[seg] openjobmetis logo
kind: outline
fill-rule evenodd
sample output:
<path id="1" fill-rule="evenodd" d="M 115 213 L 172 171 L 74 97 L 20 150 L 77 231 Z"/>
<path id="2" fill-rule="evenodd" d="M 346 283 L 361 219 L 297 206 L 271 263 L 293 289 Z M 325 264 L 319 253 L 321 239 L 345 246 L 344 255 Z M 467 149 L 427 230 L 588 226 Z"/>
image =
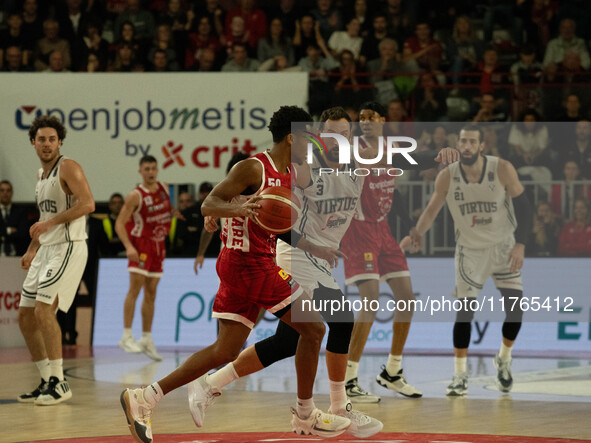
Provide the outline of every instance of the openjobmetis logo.
<path id="1" fill-rule="evenodd" d="M 42 116 L 42 110 L 33 105 L 22 105 L 15 113 L 15 123 L 18 128 L 22 130 L 28 130 L 30 127 L 34 119 Z"/>
<path id="2" fill-rule="evenodd" d="M 162 146 L 162 151 L 166 159 L 166 160 L 163 164 L 163 169 L 165 169 L 172 165 L 176 162 L 182 167 L 186 166 L 182 158 L 178 153 L 183 149 L 183 145 L 181 144 L 173 148 L 175 144 L 173 141 L 169 141 L 167 144 Z"/>

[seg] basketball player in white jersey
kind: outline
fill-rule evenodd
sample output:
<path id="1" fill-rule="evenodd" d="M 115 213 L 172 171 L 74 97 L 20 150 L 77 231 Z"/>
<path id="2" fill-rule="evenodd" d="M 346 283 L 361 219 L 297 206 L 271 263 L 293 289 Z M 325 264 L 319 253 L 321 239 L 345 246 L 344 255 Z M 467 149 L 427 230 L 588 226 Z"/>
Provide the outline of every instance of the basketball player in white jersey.
<path id="1" fill-rule="evenodd" d="M 60 149 L 67 132 L 58 118 L 44 116 L 35 119 L 29 130 L 29 138 L 41 162 L 41 168 L 38 172 L 35 195 L 41 219 L 30 228 L 31 242 L 21 261 L 21 268 L 29 270 L 23 285 L 19 309 L 19 325 L 33 360 L 40 371 L 41 383 L 34 391 L 19 396 L 17 401 L 44 405 L 53 405 L 73 397 L 63 373 L 61 331 L 55 315 L 58 309 L 67 313 L 75 297 L 87 261 L 86 224 L 85 216 L 94 211 L 94 200 L 82 168 L 78 163 L 61 155 Z"/>
<path id="2" fill-rule="evenodd" d="M 487 279 L 492 276 L 498 289 L 506 300 L 505 306 L 515 306 L 513 311 L 507 310 L 502 330 L 503 337 L 499 353 L 494 357 L 494 364 L 497 369 L 497 387 L 503 392 L 510 392 L 513 382 L 511 371 L 511 350 L 520 328 L 523 313 L 519 303 L 509 302 L 522 297 L 522 282 L 520 270 L 523 264 L 525 244 L 531 229 L 531 206 L 512 164 L 495 156 L 482 156 L 483 144 L 482 132 L 477 126 L 468 126 L 460 131 L 457 146 L 461 156 L 460 161 L 440 172 L 436 179 L 434 194 L 410 235 L 415 245 L 428 230 L 446 201 L 454 221 L 456 237 L 455 268 L 456 272 L 454 296 L 461 299 L 476 298 Z M 447 388 L 447 396 L 459 396 L 467 394 L 468 375 L 466 368 L 467 355 L 474 312 L 467 309 L 457 313 L 453 334 L 455 361 L 455 372 L 451 383 Z"/>

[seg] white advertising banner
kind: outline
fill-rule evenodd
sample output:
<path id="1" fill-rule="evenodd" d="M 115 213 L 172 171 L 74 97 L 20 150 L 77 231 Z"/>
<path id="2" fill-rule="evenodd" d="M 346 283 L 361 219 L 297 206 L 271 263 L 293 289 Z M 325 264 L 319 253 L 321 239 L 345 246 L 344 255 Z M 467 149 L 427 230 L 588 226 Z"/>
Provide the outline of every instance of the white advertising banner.
<path id="1" fill-rule="evenodd" d="M 577 295 L 573 312 L 556 312 L 552 322 L 529 321 L 527 312 L 516 346 L 518 350 L 539 353 L 547 351 L 591 351 L 591 319 L 590 298 L 591 276 L 588 271 L 591 267 L 591 259 L 562 259 L 526 259 L 524 270 L 525 295 L 548 297 Z M 214 342 L 216 335 L 216 321 L 211 319 L 211 309 L 218 285 L 214 259 L 207 259 L 198 276 L 193 275 L 193 259 L 165 259 L 164 274 L 158 288 L 153 334 L 156 345 L 203 347 Z M 94 345 L 116 345 L 122 333 L 123 301 L 130 282 L 124 259 L 104 259 L 100 261 L 94 329 Z M 436 296 L 449 298 L 454 286 L 453 258 L 410 258 L 408 262 L 411 270 L 414 291 L 419 299 Z M 453 322 L 419 321 L 412 325 L 407 344 L 407 349 L 424 350 L 451 351 Z M 380 311 L 371 331 L 366 348 L 369 352 L 387 352 L 391 344 L 393 312 Z M 477 316 L 472 328 L 471 350 L 497 350 L 501 339 L 501 323 L 478 322 Z M 268 312 L 249 337 L 249 345 L 275 333 L 277 320 Z M 137 339 L 141 334 L 141 295 L 135 310 L 134 333 Z M 499 296 L 489 280 L 480 297 Z M 391 292 L 386 284 L 381 288 L 382 302 L 391 298 Z M 342 263 L 335 273 L 342 273 Z M 352 294 L 348 297 L 353 300 L 357 297 Z"/>
<path id="2" fill-rule="evenodd" d="M 305 108 L 308 95 L 308 77 L 306 73 L 192 73 L 150 74 L 25 74 L 0 74 L 0 112 L 3 117 L 0 121 L 0 177 L 14 183 L 14 201 L 32 201 L 34 197 L 35 171 L 39 168 L 39 161 L 29 142 L 27 132 L 34 118 L 44 114 L 54 115 L 63 121 L 67 129 L 67 135 L 61 153 L 74 159 L 83 166 L 96 200 L 106 201 L 113 192 L 128 193 L 138 182 L 138 161 L 141 156 L 149 154 L 158 158 L 160 169 L 159 179 L 171 183 L 192 183 L 197 185 L 204 180 L 218 182 L 224 177 L 226 166 L 233 154 L 240 150 L 249 153 L 261 152 L 271 146 L 272 140 L 267 127 L 272 114 L 282 105 L 297 105 Z"/>
<path id="3" fill-rule="evenodd" d="M 25 346 L 25 342 L 18 325 L 18 308 L 20 300 L 22 285 L 26 276 L 27 272 L 20 267 L 20 257 L 0 257 L 0 348 Z"/>

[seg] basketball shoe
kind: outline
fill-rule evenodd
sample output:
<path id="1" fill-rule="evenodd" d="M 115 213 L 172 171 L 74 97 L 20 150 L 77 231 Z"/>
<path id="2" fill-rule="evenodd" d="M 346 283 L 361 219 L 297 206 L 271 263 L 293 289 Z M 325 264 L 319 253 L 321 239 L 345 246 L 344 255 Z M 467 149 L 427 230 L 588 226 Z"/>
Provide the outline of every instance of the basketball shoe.
<path id="1" fill-rule="evenodd" d="M 315 435 L 320 437 L 329 438 L 335 437 L 344 433 L 351 426 L 351 420 L 341 416 L 324 413 L 316 407 L 307 418 L 301 418 L 298 414 L 295 408 L 291 408 L 292 416 L 291 424 L 294 433 L 301 435 Z"/>
<path id="2" fill-rule="evenodd" d="M 383 426 L 382 422 L 363 413 L 357 410 L 354 410 L 350 401 L 349 401 L 344 409 L 333 411 L 329 408 L 328 413 L 347 418 L 352 422 L 346 433 L 359 438 L 366 438 L 376 434 L 382 430 Z"/>
<path id="3" fill-rule="evenodd" d="M 497 374 L 496 383 L 498 389 L 502 392 L 507 393 L 511 391 L 513 383 L 513 380 L 511 372 L 511 365 L 512 361 L 511 358 L 507 359 L 501 359 L 497 354 L 493 360 L 494 367 L 498 370 Z"/>
<path id="4" fill-rule="evenodd" d="M 142 337 L 137 343 L 142 352 L 147 356 L 152 359 L 156 361 L 162 361 L 162 357 L 158 354 L 155 346 L 153 342 L 152 338 Z"/>
<path id="5" fill-rule="evenodd" d="M 122 392 L 120 396 L 120 401 L 125 414 L 130 431 L 135 440 L 140 443 L 151 443 L 153 440 L 151 425 L 152 406 L 145 400 L 142 387 L 137 389 L 127 389 Z"/>
<path id="6" fill-rule="evenodd" d="M 139 345 L 131 335 L 127 336 L 123 335 L 118 344 L 118 346 L 124 350 L 125 351 L 131 353 L 141 353 L 142 349 Z"/>
<path id="7" fill-rule="evenodd" d="M 446 396 L 463 396 L 467 394 L 468 386 L 468 374 L 465 372 L 458 375 L 453 375 L 451 383 L 447 387 Z"/>
<path id="8" fill-rule="evenodd" d="M 41 405 L 45 406 L 50 405 L 55 405 L 71 398 L 72 394 L 68 383 L 65 379 L 61 381 L 56 376 L 51 376 L 45 388 L 34 401 L 34 405 Z"/>
<path id="9" fill-rule="evenodd" d="M 422 392 L 421 392 L 413 386 L 407 383 L 403 374 L 403 369 L 400 369 L 396 375 L 392 376 L 390 375 L 385 366 L 382 366 L 382 371 L 376 378 L 377 383 L 386 388 L 394 391 L 404 396 L 411 398 L 418 398 L 422 397 Z"/>
<path id="10" fill-rule="evenodd" d="M 346 392 L 349 399 L 354 403 L 380 403 L 381 397 L 366 391 L 359 385 L 357 376 L 346 383 Z"/>
<path id="11" fill-rule="evenodd" d="M 215 402 L 215 399 L 222 394 L 221 390 L 207 383 L 208 373 L 187 384 L 188 390 L 189 407 L 194 421 L 197 427 L 203 427 L 204 419 L 206 409 Z"/>
<path id="12" fill-rule="evenodd" d="M 41 382 L 39 386 L 34 390 L 28 393 L 26 393 L 22 394 L 17 397 L 17 401 L 23 403 L 33 403 L 36 399 L 41 393 L 43 391 L 46 389 L 47 383 L 45 380 L 41 379 Z"/>

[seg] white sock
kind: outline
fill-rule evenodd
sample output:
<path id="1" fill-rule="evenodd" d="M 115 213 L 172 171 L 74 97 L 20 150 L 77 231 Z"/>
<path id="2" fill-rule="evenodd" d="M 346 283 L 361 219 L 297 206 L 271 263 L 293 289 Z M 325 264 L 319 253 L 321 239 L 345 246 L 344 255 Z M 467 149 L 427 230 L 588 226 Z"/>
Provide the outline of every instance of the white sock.
<path id="1" fill-rule="evenodd" d="M 345 387 L 345 381 L 336 382 L 336 381 L 329 380 L 330 388 L 330 407 L 331 411 L 335 412 L 342 409 L 345 409 L 347 404 L 348 400 Z"/>
<path id="2" fill-rule="evenodd" d="M 454 359 L 455 371 L 455 375 L 459 375 L 463 373 L 467 372 L 467 357 L 455 357 Z"/>
<path id="3" fill-rule="evenodd" d="M 219 370 L 212 374 L 207 377 L 207 382 L 211 385 L 221 389 L 239 378 L 234 367 L 233 363 L 230 363 L 225 366 Z"/>
<path id="4" fill-rule="evenodd" d="M 357 377 L 358 372 L 359 362 L 349 361 L 348 360 L 347 365 L 345 380 L 347 382 Z"/>
<path id="5" fill-rule="evenodd" d="M 156 382 L 143 389 L 144 398 L 153 408 L 164 395 L 161 388 L 157 382 Z"/>
<path id="6" fill-rule="evenodd" d="M 49 360 L 50 372 L 50 376 L 53 376 L 57 377 L 60 381 L 64 380 L 63 369 L 63 359 L 58 359 L 54 360 Z"/>
<path id="7" fill-rule="evenodd" d="M 389 375 L 391 376 L 395 376 L 400 371 L 401 367 L 401 365 L 402 355 L 397 355 L 389 354 L 387 362 L 386 369 Z"/>
<path id="8" fill-rule="evenodd" d="M 142 335 L 141 340 L 144 341 L 150 341 L 152 340 L 152 336 L 151 332 L 142 332 Z"/>
<path id="9" fill-rule="evenodd" d="M 132 329 L 130 328 L 124 328 L 123 331 L 123 338 L 133 337 Z"/>
<path id="10" fill-rule="evenodd" d="M 511 355 L 512 347 L 509 347 L 507 346 L 503 343 L 501 343 L 501 345 L 499 353 L 499 357 L 503 360 L 509 360 L 511 359 Z"/>
<path id="11" fill-rule="evenodd" d="M 297 400 L 296 409 L 297 413 L 300 418 L 305 419 L 309 417 L 315 408 L 315 404 L 314 403 L 313 398 L 303 400 L 299 398 Z"/>
<path id="12" fill-rule="evenodd" d="M 40 373 L 42 379 L 47 382 L 48 381 L 50 376 L 51 376 L 51 370 L 49 361 L 48 357 L 44 359 L 39 361 L 36 361 L 35 363 Z"/>

